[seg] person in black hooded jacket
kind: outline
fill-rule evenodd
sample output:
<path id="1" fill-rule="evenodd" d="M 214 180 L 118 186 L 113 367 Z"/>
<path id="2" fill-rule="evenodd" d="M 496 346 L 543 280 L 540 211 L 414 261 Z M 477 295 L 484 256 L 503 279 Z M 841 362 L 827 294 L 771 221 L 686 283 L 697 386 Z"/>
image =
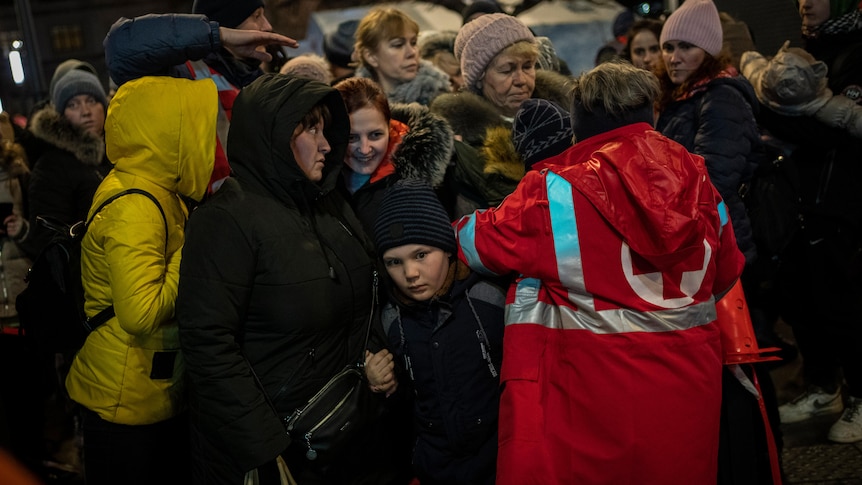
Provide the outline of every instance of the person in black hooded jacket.
<path id="1" fill-rule="evenodd" d="M 189 220 L 180 274 L 177 308 L 181 344 L 186 360 L 191 399 L 193 471 L 195 483 L 241 484 L 245 474 L 255 469 L 265 478 L 280 454 L 299 483 L 386 483 L 387 457 L 372 456 L 381 449 L 363 441 L 327 465 L 306 459 L 302 441 L 288 436 L 281 421 L 303 405 L 332 376 L 365 353 L 363 347 L 376 276 L 371 244 L 357 219 L 336 185 L 341 172 L 349 130 L 349 119 L 340 95 L 333 88 L 315 81 L 267 73 L 246 87 L 235 100 L 228 154 L 234 173 L 214 196 L 195 210 Z M 376 327 L 365 366 L 384 370 L 370 377 L 369 384 L 382 400 L 385 393 L 395 388 L 393 362 Z M 359 440 L 373 439 L 378 433 L 366 433 Z"/>

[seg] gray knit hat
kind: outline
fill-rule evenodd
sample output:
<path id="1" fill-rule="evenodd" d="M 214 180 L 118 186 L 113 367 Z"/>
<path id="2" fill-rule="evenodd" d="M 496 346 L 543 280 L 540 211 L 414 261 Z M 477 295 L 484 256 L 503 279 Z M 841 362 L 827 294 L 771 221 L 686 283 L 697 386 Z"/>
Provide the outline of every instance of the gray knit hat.
<path id="1" fill-rule="evenodd" d="M 68 59 L 62 62 L 56 67 L 49 84 L 49 94 L 53 94 L 55 85 L 59 79 L 69 72 L 76 69 L 87 71 L 92 73 L 97 76 L 98 74 L 94 66 L 88 62 L 76 59 Z"/>
<path id="2" fill-rule="evenodd" d="M 220 27 L 235 28 L 243 22 L 253 13 L 259 8 L 264 7 L 264 2 L 261 0 L 194 0 L 192 12 L 196 14 L 203 14 L 210 20 L 218 22 Z"/>
<path id="3" fill-rule="evenodd" d="M 436 247 L 453 254 L 457 252 L 454 230 L 442 205 L 433 190 L 427 183 L 416 180 L 400 180 L 386 190 L 380 206 L 374 228 L 375 243 L 379 256 L 392 248 L 410 244 L 421 244 Z"/>
<path id="4" fill-rule="evenodd" d="M 454 53 L 460 63 L 466 86 L 473 90 L 478 91 L 477 83 L 482 77 L 490 62 L 502 51 L 509 46 L 520 41 L 536 42 L 534 35 L 524 23 L 515 17 L 504 13 L 483 15 L 461 27 L 455 40 Z"/>
<path id="5" fill-rule="evenodd" d="M 104 88 L 98 78 L 92 73 L 88 71 L 77 69 L 72 69 L 64 75 L 56 82 L 52 96 L 52 101 L 56 110 L 62 114 L 69 100 L 75 96 L 83 94 L 87 94 L 91 95 L 103 105 L 107 110 L 108 101 Z"/>

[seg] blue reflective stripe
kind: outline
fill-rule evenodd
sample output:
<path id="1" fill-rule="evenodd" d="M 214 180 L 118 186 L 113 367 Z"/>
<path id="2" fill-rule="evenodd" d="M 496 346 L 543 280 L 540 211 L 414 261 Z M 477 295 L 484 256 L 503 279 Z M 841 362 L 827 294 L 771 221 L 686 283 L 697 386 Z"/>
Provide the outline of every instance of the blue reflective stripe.
<path id="1" fill-rule="evenodd" d="M 194 71 L 195 79 L 204 79 L 208 78 L 212 79 L 216 86 L 218 91 L 230 91 L 235 89 L 235 87 L 229 83 L 223 75 L 217 73 L 213 73 L 207 65 L 201 61 L 190 62 Z"/>
<path id="2" fill-rule="evenodd" d="M 728 222 L 728 218 L 727 207 L 723 200 L 718 204 L 717 208 L 720 218 L 720 222 L 721 226 L 725 226 Z"/>
<path id="3" fill-rule="evenodd" d="M 463 216 L 467 219 L 467 223 L 458 231 L 458 242 L 470 268 L 477 273 L 488 274 L 495 274 L 486 268 L 482 262 L 475 245 L 475 214 L 471 216 Z"/>
<path id="4" fill-rule="evenodd" d="M 560 281 L 565 287 L 583 289 L 584 285 L 579 238 L 571 184 L 559 175 L 549 171 L 546 177 L 546 182 L 549 205 L 549 211 L 553 236 L 555 255 Z"/>

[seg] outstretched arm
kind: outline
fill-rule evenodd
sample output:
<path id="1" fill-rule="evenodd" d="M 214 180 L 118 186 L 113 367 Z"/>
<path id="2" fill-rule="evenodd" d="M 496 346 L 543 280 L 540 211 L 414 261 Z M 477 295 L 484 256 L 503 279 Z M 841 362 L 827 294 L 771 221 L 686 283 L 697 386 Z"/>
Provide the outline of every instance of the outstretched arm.
<path id="1" fill-rule="evenodd" d="M 293 48 L 298 48 L 298 42 L 295 40 L 277 33 L 254 30 L 242 30 L 220 27 L 219 34 L 221 41 L 221 45 L 230 51 L 233 55 L 243 58 L 252 58 L 264 62 L 268 62 L 272 60 L 272 56 L 261 48 L 271 45 L 287 46 Z"/>
<path id="2" fill-rule="evenodd" d="M 294 47 L 298 45 L 295 40 L 275 33 L 258 31 L 244 31 L 219 27 L 218 22 L 210 21 L 204 15 L 182 14 L 150 14 L 134 18 L 120 18 L 111 28 L 104 41 L 105 57 L 110 76 L 118 86 L 130 80 L 149 75 L 165 75 L 182 76 L 176 66 L 191 60 L 198 60 L 225 47 L 235 55 L 264 61 L 270 58 L 268 53 L 257 51 L 256 47 L 273 44 Z"/>

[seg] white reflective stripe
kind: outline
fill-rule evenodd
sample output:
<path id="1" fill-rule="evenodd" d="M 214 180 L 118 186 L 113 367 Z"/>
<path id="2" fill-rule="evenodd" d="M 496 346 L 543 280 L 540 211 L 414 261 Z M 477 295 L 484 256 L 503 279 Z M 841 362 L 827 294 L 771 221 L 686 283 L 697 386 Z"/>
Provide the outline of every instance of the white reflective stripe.
<path id="1" fill-rule="evenodd" d="M 663 332 L 685 330 L 708 324 L 717 319 L 713 300 L 703 302 L 683 308 L 648 312 L 642 312 L 626 309 L 603 310 L 599 312 L 581 311 L 542 302 L 529 295 L 528 289 L 535 288 L 534 284 L 528 284 L 522 289 L 519 284 L 515 302 L 506 307 L 506 325 L 536 324 L 549 328 L 569 330 L 587 330 L 596 334 L 613 334 L 637 332 Z"/>

